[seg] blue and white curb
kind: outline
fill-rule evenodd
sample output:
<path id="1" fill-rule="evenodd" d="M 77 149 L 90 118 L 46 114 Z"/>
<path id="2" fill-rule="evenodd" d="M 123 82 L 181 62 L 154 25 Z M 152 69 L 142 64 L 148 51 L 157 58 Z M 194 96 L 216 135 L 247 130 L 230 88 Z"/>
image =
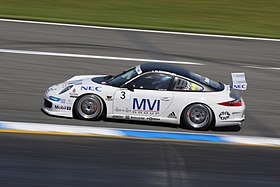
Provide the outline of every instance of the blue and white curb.
<path id="1" fill-rule="evenodd" d="M 21 132 L 53 133 L 69 134 L 78 135 L 89 135 L 104 136 L 121 137 L 125 137 L 145 139 L 163 140 L 184 141 L 194 141 L 214 143 L 227 143 L 244 145 L 267 146 L 271 146 L 280 147 L 280 139 L 278 138 L 259 137 L 249 136 L 222 135 L 212 134 L 192 133 L 172 132 L 164 131 L 132 130 L 126 129 L 106 128 L 94 127 L 82 126 L 62 125 L 50 124 L 34 123 L 16 122 L 12 122 L 0 121 L 0 132 L 16 131 Z"/>

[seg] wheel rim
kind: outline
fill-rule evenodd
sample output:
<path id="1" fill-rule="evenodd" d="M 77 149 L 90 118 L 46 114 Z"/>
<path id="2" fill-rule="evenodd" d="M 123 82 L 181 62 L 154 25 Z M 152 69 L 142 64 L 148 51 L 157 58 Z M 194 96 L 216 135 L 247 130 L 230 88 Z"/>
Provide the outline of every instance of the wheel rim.
<path id="1" fill-rule="evenodd" d="M 78 111 L 82 117 L 88 119 L 92 119 L 96 117 L 100 114 L 102 110 L 102 106 L 100 101 L 96 96 L 92 96 L 88 95 L 81 98 L 78 103 Z"/>
<path id="2" fill-rule="evenodd" d="M 187 111 L 187 120 L 188 124 L 194 128 L 201 128 L 208 124 L 209 123 L 210 115 L 209 110 L 204 106 L 200 104 L 198 104 L 191 106 Z"/>

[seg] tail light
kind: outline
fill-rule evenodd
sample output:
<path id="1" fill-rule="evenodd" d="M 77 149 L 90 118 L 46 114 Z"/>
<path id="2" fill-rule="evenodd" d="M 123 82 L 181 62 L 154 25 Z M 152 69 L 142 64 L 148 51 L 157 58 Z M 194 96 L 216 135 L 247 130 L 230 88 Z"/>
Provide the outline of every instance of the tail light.
<path id="1" fill-rule="evenodd" d="M 219 105 L 228 106 L 242 106 L 242 101 L 239 99 L 235 99 L 237 100 L 230 101 L 219 103 L 218 102 Z"/>

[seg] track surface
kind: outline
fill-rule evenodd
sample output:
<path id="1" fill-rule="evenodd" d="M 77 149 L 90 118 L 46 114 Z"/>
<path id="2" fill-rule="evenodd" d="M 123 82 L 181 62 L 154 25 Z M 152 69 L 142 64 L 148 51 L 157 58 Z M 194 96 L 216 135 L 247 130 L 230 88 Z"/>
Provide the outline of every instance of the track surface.
<path id="1" fill-rule="evenodd" d="M 0 186 L 133 186 L 225 186 L 279 186 L 279 149 L 273 148 L 187 143 L 84 137 L 55 136 L 39 135 L 28 135 L 0 133 Z M 241 128 L 220 128 L 206 133 L 214 133 L 280 137 L 279 115 L 280 95 L 279 80 L 280 70 L 258 69 L 245 68 L 241 66 L 264 66 L 279 67 L 280 43 L 276 42 L 184 36 L 121 31 L 74 28 L 58 26 L 11 23 L 0 22 L 0 49 L 7 49 L 95 55 L 185 61 L 189 61 L 207 64 L 205 66 L 181 65 L 191 70 L 218 80 L 230 83 L 230 72 L 246 71 L 249 88 L 244 97 L 247 105 L 247 118 Z M 138 62 L 117 61 L 80 58 L 72 58 L 0 53 L 0 120 L 34 122 L 92 126 L 179 131 L 187 131 L 167 124 L 136 123 L 112 121 L 89 122 L 72 119 L 50 117 L 41 112 L 42 96 L 46 88 L 54 84 L 64 81 L 73 75 L 82 74 L 115 74 L 138 64 Z"/>
<path id="2" fill-rule="evenodd" d="M 183 65 L 184 67 L 217 80 L 230 83 L 230 72 L 246 72 L 249 87 L 244 96 L 247 106 L 247 119 L 241 127 L 215 129 L 212 133 L 232 134 L 261 136 L 280 137 L 280 129 L 279 120 L 280 112 L 279 107 L 280 103 L 279 70 L 259 69 L 254 69 L 242 67 L 248 65 L 279 67 L 280 52 L 280 42 L 276 42 L 215 38 L 134 32 L 65 27 L 61 26 L 41 25 L 17 23 L 0 22 L 0 49 L 11 49 L 68 53 L 111 56 L 170 60 L 189 61 L 207 64 L 205 66 Z M 43 93 L 47 87 L 56 83 L 62 82 L 74 75 L 83 74 L 115 74 L 140 63 L 134 62 L 105 60 L 28 55 L 0 53 L 0 120 L 67 124 L 125 128 L 182 131 L 186 130 L 162 124 L 154 124 L 128 123 L 112 121 L 89 122 L 72 119 L 56 118 L 47 116 L 40 111 Z"/>
<path id="3" fill-rule="evenodd" d="M 100 138 L 34 135 L 6 134 L 2 133 L 0 137 L 0 186 L 6 187 L 23 186 L 62 186 L 60 187 L 82 186 L 172 186 L 176 187 L 187 186 L 195 187 L 200 186 L 243 186 L 257 187 L 262 186 L 268 187 L 273 186 L 279 186 L 280 182 L 279 174 L 280 172 L 280 166 L 279 159 L 280 149 L 261 147 L 253 147 L 222 145 L 201 144 L 195 143 L 181 143 L 153 141 Z"/>

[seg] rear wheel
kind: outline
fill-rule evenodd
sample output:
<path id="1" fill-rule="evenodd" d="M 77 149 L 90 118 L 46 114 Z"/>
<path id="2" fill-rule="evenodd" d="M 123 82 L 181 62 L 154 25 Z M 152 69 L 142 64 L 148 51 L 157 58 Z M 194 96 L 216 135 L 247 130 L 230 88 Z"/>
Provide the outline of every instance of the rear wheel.
<path id="1" fill-rule="evenodd" d="M 84 95 L 77 99 L 74 106 L 74 110 L 77 118 L 82 119 L 95 120 L 99 120 L 103 112 L 104 108 L 104 106 L 101 98 L 95 95 Z"/>
<path id="2" fill-rule="evenodd" d="M 207 106 L 203 104 L 191 104 L 183 110 L 182 115 L 182 125 L 187 128 L 189 129 L 202 130 L 207 130 L 211 127 L 213 119 L 213 115 L 211 109 Z"/>

